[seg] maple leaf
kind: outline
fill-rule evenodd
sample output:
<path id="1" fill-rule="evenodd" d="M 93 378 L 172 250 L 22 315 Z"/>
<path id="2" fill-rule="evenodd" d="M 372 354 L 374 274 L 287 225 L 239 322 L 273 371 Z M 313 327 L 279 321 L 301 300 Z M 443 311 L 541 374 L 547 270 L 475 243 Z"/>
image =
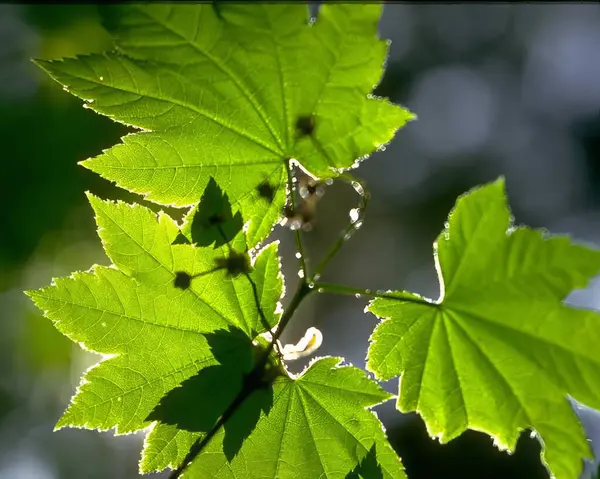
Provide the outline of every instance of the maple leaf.
<path id="1" fill-rule="evenodd" d="M 328 357 L 316 360 L 298 377 L 278 376 L 270 388 L 256 391 L 244 404 L 187 469 L 185 477 L 284 478 L 288 477 L 312 479 L 316 477 L 336 478 L 357 477 L 405 478 L 399 459 L 388 443 L 380 422 L 374 414 L 366 409 L 392 397 L 356 367 L 340 366 L 341 358 Z M 179 465 L 195 440 L 204 435 L 176 428 L 172 425 L 158 424 L 148 435 L 141 465 L 143 473 Z M 198 421 L 187 418 L 188 422 L 199 422 L 204 413 L 197 409 Z M 251 434 L 247 435 L 249 420 L 252 426 Z"/>
<path id="2" fill-rule="evenodd" d="M 292 158 L 317 177 L 334 177 L 391 140 L 395 132 L 415 115 L 383 99 L 368 96 L 382 76 L 388 45 L 377 37 L 377 25 L 382 5 L 323 5 L 316 23 L 309 23 L 307 5 L 289 4 L 210 5 L 134 4 L 103 7 L 105 23 L 115 40 L 116 51 L 56 61 L 40 61 L 36 63 L 72 93 L 88 102 L 85 106 L 122 123 L 146 130 L 125 136 L 122 143 L 81 164 L 128 189 L 158 203 L 183 207 L 195 204 L 212 176 L 248 221 L 247 239 L 250 248 L 264 239 L 281 217 L 285 202 L 288 164 Z"/>
<path id="3" fill-rule="evenodd" d="M 171 245 L 179 230 L 177 224 L 164 213 L 157 215 L 143 206 L 101 200 L 92 195 L 88 195 L 95 212 L 103 245 L 115 267 L 94 266 L 89 272 L 72 273 L 71 277 L 55 279 L 52 286 L 28 293 L 61 332 L 87 349 L 110 356 L 88 371 L 70 405 L 56 427 L 75 426 L 105 430 L 115 427 L 118 433 L 126 433 L 146 427 L 152 422 L 146 419 L 158 401 L 170 390 L 202 369 L 217 362 L 207 342 L 207 333 L 235 328 L 251 339 L 278 323 L 277 305 L 283 290 L 283 283 L 277 251 L 278 243 L 272 243 L 258 253 L 249 276 L 256 288 L 256 295 L 248 278 L 244 276 L 233 277 L 220 270 L 193 279 L 187 289 L 175 288 L 174 281 L 177 272 L 186 271 L 192 276 L 214 269 L 216 262 L 229 252 L 226 248 L 199 248 L 189 245 Z M 263 315 L 269 324 L 261 324 Z M 238 344 L 232 340 L 232 350 Z M 258 307 L 255 296 L 261 299 Z"/>
<path id="4" fill-rule="evenodd" d="M 455 438 L 468 428 L 491 434 L 499 447 L 514 450 L 520 430 L 532 428 L 543 442 L 542 459 L 553 476 L 559 479 L 576 479 L 582 467 L 582 458 L 592 455 L 583 430 L 566 395 L 593 407 L 600 408 L 600 360 L 596 351 L 600 340 L 600 314 L 566 305 L 562 302 L 573 289 L 584 287 L 590 278 L 600 272 L 600 253 L 572 243 L 565 237 L 550 237 L 541 231 L 512 226 L 504 190 L 504 180 L 500 179 L 460 197 L 446 227 L 438 238 L 434 249 L 441 290 L 440 300 L 434 301 L 406 292 L 392 292 L 369 303 L 369 311 L 384 319 L 373 333 L 368 354 L 368 368 L 383 380 L 400 375 L 400 390 L 397 406 L 401 412 L 418 411 L 424 419 L 430 434 L 445 442 Z"/>
<path id="5" fill-rule="evenodd" d="M 245 245 L 243 231 L 219 247 L 177 243 L 182 228 L 163 212 L 157 215 L 143 206 L 101 200 L 89 194 L 105 251 L 114 264 L 110 267 L 94 266 L 91 270 L 55 280 L 51 286 L 26 293 L 63 334 L 87 349 L 107 356 L 85 373 L 81 385 L 56 427 L 115 429 L 118 435 L 152 426 L 146 439 L 140 468 L 144 472 L 179 466 L 195 443 L 208 435 L 243 389 L 251 385 L 250 394 L 240 402 L 235 414 L 227 421 L 185 471 L 186 477 L 219 477 L 232 471 L 240 477 L 286 477 L 299 466 L 303 469 L 293 477 L 340 477 L 375 468 L 386 478 L 404 478 L 400 461 L 388 443 L 380 421 L 367 409 L 392 397 L 360 370 L 349 366 L 339 367 L 340 358 L 321 358 L 299 377 L 289 375 L 276 352 L 268 349 L 267 337 L 260 336 L 275 326 L 280 318 L 278 303 L 284 289 L 275 242 L 256 252 L 245 274 L 233 274 L 220 264 Z M 205 202 L 192 218 L 202 220 L 206 211 L 225 211 L 232 220 L 231 206 L 215 184 L 204 194 Z M 255 369 L 260 357 L 272 351 L 263 369 Z M 298 437 L 310 435 L 302 448 L 296 448 Z"/>

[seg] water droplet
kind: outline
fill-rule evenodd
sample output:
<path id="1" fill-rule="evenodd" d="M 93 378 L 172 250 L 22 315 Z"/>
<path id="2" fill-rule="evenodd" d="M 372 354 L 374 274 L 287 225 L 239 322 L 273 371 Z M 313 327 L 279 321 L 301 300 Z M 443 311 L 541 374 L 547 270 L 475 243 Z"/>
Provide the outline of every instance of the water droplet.
<path id="1" fill-rule="evenodd" d="M 354 208 L 349 211 L 349 216 L 352 222 L 353 223 L 357 221 L 359 217 L 359 212 L 358 208 Z"/>
<path id="2" fill-rule="evenodd" d="M 318 288 L 317 291 L 318 293 L 322 293 L 325 292 L 324 288 Z"/>
<path id="3" fill-rule="evenodd" d="M 369 295 L 371 294 L 371 290 L 369 289 L 365 289 L 365 294 Z"/>
<path id="4" fill-rule="evenodd" d="M 83 106 L 84 109 L 88 109 L 89 107 L 90 106 L 86 103 L 84 103 Z"/>
<path id="5" fill-rule="evenodd" d="M 331 185 L 333 184 L 333 179 L 329 178 L 325 180 L 326 185 L 330 186 Z"/>
<path id="6" fill-rule="evenodd" d="M 361 294 L 357 293 L 356 292 L 355 296 L 357 299 L 361 298 Z"/>
<path id="7" fill-rule="evenodd" d="M 63 86 L 63 90 L 68 92 L 69 90 L 70 89 L 66 86 Z"/>
<path id="8" fill-rule="evenodd" d="M 364 221 L 360 220 L 356 222 L 355 221 L 354 227 L 355 229 L 359 229 L 363 224 L 363 222 Z"/>
<path id="9" fill-rule="evenodd" d="M 301 268 L 298 272 L 298 276 L 301 278 L 304 278 L 304 272 Z"/>
<path id="10" fill-rule="evenodd" d="M 100 81 L 104 81 L 104 77 L 102 76 L 100 76 L 99 79 Z"/>
<path id="11" fill-rule="evenodd" d="M 106 327 L 107 326 L 105 322 L 102 322 L 101 325 L 102 327 Z"/>
<path id="12" fill-rule="evenodd" d="M 351 238 L 351 234 L 350 233 L 346 233 L 343 238 L 345 240 L 343 241 L 347 241 Z"/>
<path id="13" fill-rule="evenodd" d="M 318 281 L 320 279 L 321 275 L 317 273 L 318 274 L 315 274 L 313 278 L 315 280 L 313 281 Z"/>
<path id="14" fill-rule="evenodd" d="M 302 257 L 301 253 L 299 252 L 298 251 L 295 255 L 295 256 L 297 259 L 301 259 Z"/>
<path id="15" fill-rule="evenodd" d="M 351 182 L 352 186 L 358 194 L 362 195 L 360 196 L 364 195 L 364 190 L 361 184 L 355 181 Z"/>
<path id="16" fill-rule="evenodd" d="M 315 285 L 314 282 L 310 282 L 308 285 L 309 288 L 312 289 L 313 289 Z"/>

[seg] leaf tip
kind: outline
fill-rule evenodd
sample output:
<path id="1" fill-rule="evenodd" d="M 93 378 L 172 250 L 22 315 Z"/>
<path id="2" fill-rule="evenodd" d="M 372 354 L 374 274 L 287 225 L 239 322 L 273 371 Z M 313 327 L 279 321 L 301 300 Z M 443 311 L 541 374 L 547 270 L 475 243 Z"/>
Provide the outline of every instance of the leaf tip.
<path id="1" fill-rule="evenodd" d="M 496 186 L 504 191 L 506 186 L 506 178 L 504 175 L 500 175 L 496 180 L 491 183 L 491 184 Z"/>

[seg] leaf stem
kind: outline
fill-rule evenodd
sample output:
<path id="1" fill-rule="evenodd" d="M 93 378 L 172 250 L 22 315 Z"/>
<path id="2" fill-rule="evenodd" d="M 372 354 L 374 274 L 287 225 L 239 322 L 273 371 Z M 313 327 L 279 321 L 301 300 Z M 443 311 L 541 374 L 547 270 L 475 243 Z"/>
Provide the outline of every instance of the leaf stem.
<path id="1" fill-rule="evenodd" d="M 307 278 L 308 276 L 307 263 L 306 263 L 304 247 L 303 245 L 300 228 L 294 230 L 294 233 L 297 250 L 299 256 L 299 262 L 302 273 L 302 278 Z M 285 160 L 287 175 L 287 180 L 289 199 L 293 211 L 296 211 L 296 203 L 294 193 L 295 189 L 294 188 L 293 174 L 291 164 L 291 159 Z"/>
<path id="2" fill-rule="evenodd" d="M 303 299 L 316 289 L 310 287 L 305 280 L 301 280 L 290 303 L 283 313 L 279 322 L 277 330 L 273 333 L 272 340 L 252 370 L 246 377 L 243 387 L 215 424 L 207 434 L 195 442 L 186 456 L 178 468 L 169 475 L 169 479 L 178 479 L 186 469 L 201 452 L 215 435 L 235 413 L 248 397 L 259 387 L 261 375 L 267 363 L 277 341 L 296 310 Z"/>
<path id="3" fill-rule="evenodd" d="M 373 291 L 375 290 L 353 287 L 339 284 L 320 282 L 316 282 L 314 288 L 318 293 L 329 293 L 347 295 L 353 295 L 358 297 L 363 296 L 374 298 L 381 298 L 426 305 L 431 306 L 436 306 L 436 303 L 424 298 L 412 294 L 401 292 L 386 292 L 379 290 Z"/>
<path id="4" fill-rule="evenodd" d="M 246 277 L 251 286 L 256 306 L 258 312 L 263 326 L 267 331 L 271 331 L 271 329 L 265 315 L 260 302 L 256 285 L 250 275 L 248 271 L 243 271 L 244 276 Z M 223 230 L 220 225 L 217 225 L 218 230 L 228 249 L 230 253 L 230 255 L 234 254 L 234 250 L 229 243 Z M 210 271 L 218 269 L 222 269 L 224 267 L 217 267 Z"/>
<path id="5" fill-rule="evenodd" d="M 340 178 L 350 184 L 360 196 L 359 204 L 355 209 L 351 210 L 350 222 L 346 228 L 342 231 L 337 241 L 331 246 L 315 269 L 310 281 L 315 281 L 319 279 L 324 269 L 332 258 L 336 255 L 343 245 L 362 225 L 364 220 L 365 212 L 367 206 L 370 198 L 370 194 L 367 189 L 365 183 L 348 173 L 343 173 Z"/>

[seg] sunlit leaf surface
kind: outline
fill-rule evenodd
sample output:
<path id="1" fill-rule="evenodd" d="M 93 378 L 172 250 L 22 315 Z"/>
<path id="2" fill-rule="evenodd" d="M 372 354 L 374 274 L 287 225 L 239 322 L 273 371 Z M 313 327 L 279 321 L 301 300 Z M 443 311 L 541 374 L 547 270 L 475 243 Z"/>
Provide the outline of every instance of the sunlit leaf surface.
<path id="1" fill-rule="evenodd" d="M 542 232 L 523 227 L 512 227 L 502 179 L 462 195 L 449 217 L 449 223 L 436 242 L 435 255 L 442 291 L 440 300 L 436 302 L 403 292 L 393 293 L 401 297 L 375 299 L 368 308 L 372 313 L 386 319 L 375 329 L 368 355 L 368 367 L 381 379 L 402 376 L 397 407 L 403 412 L 418 411 L 425 421 L 431 435 L 447 442 L 469 428 L 489 433 L 499 446 L 514 450 L 520 430 L 534 429 L 543 442 L 542 458 L 552 474 L 559 479 L 577 479 L 582 468 L 582 458 L 592 456 L 585 435 L 566 395 L 595 408 L 600 408 L 600 357 L 597 350 L 600 343 L 600 313 L 570 307 L 562 302 L 573 289 L 584 287 L 590 278 L 600 272 L 600 252 L 573 244 L 567 237 L 551 237 Z"/>

